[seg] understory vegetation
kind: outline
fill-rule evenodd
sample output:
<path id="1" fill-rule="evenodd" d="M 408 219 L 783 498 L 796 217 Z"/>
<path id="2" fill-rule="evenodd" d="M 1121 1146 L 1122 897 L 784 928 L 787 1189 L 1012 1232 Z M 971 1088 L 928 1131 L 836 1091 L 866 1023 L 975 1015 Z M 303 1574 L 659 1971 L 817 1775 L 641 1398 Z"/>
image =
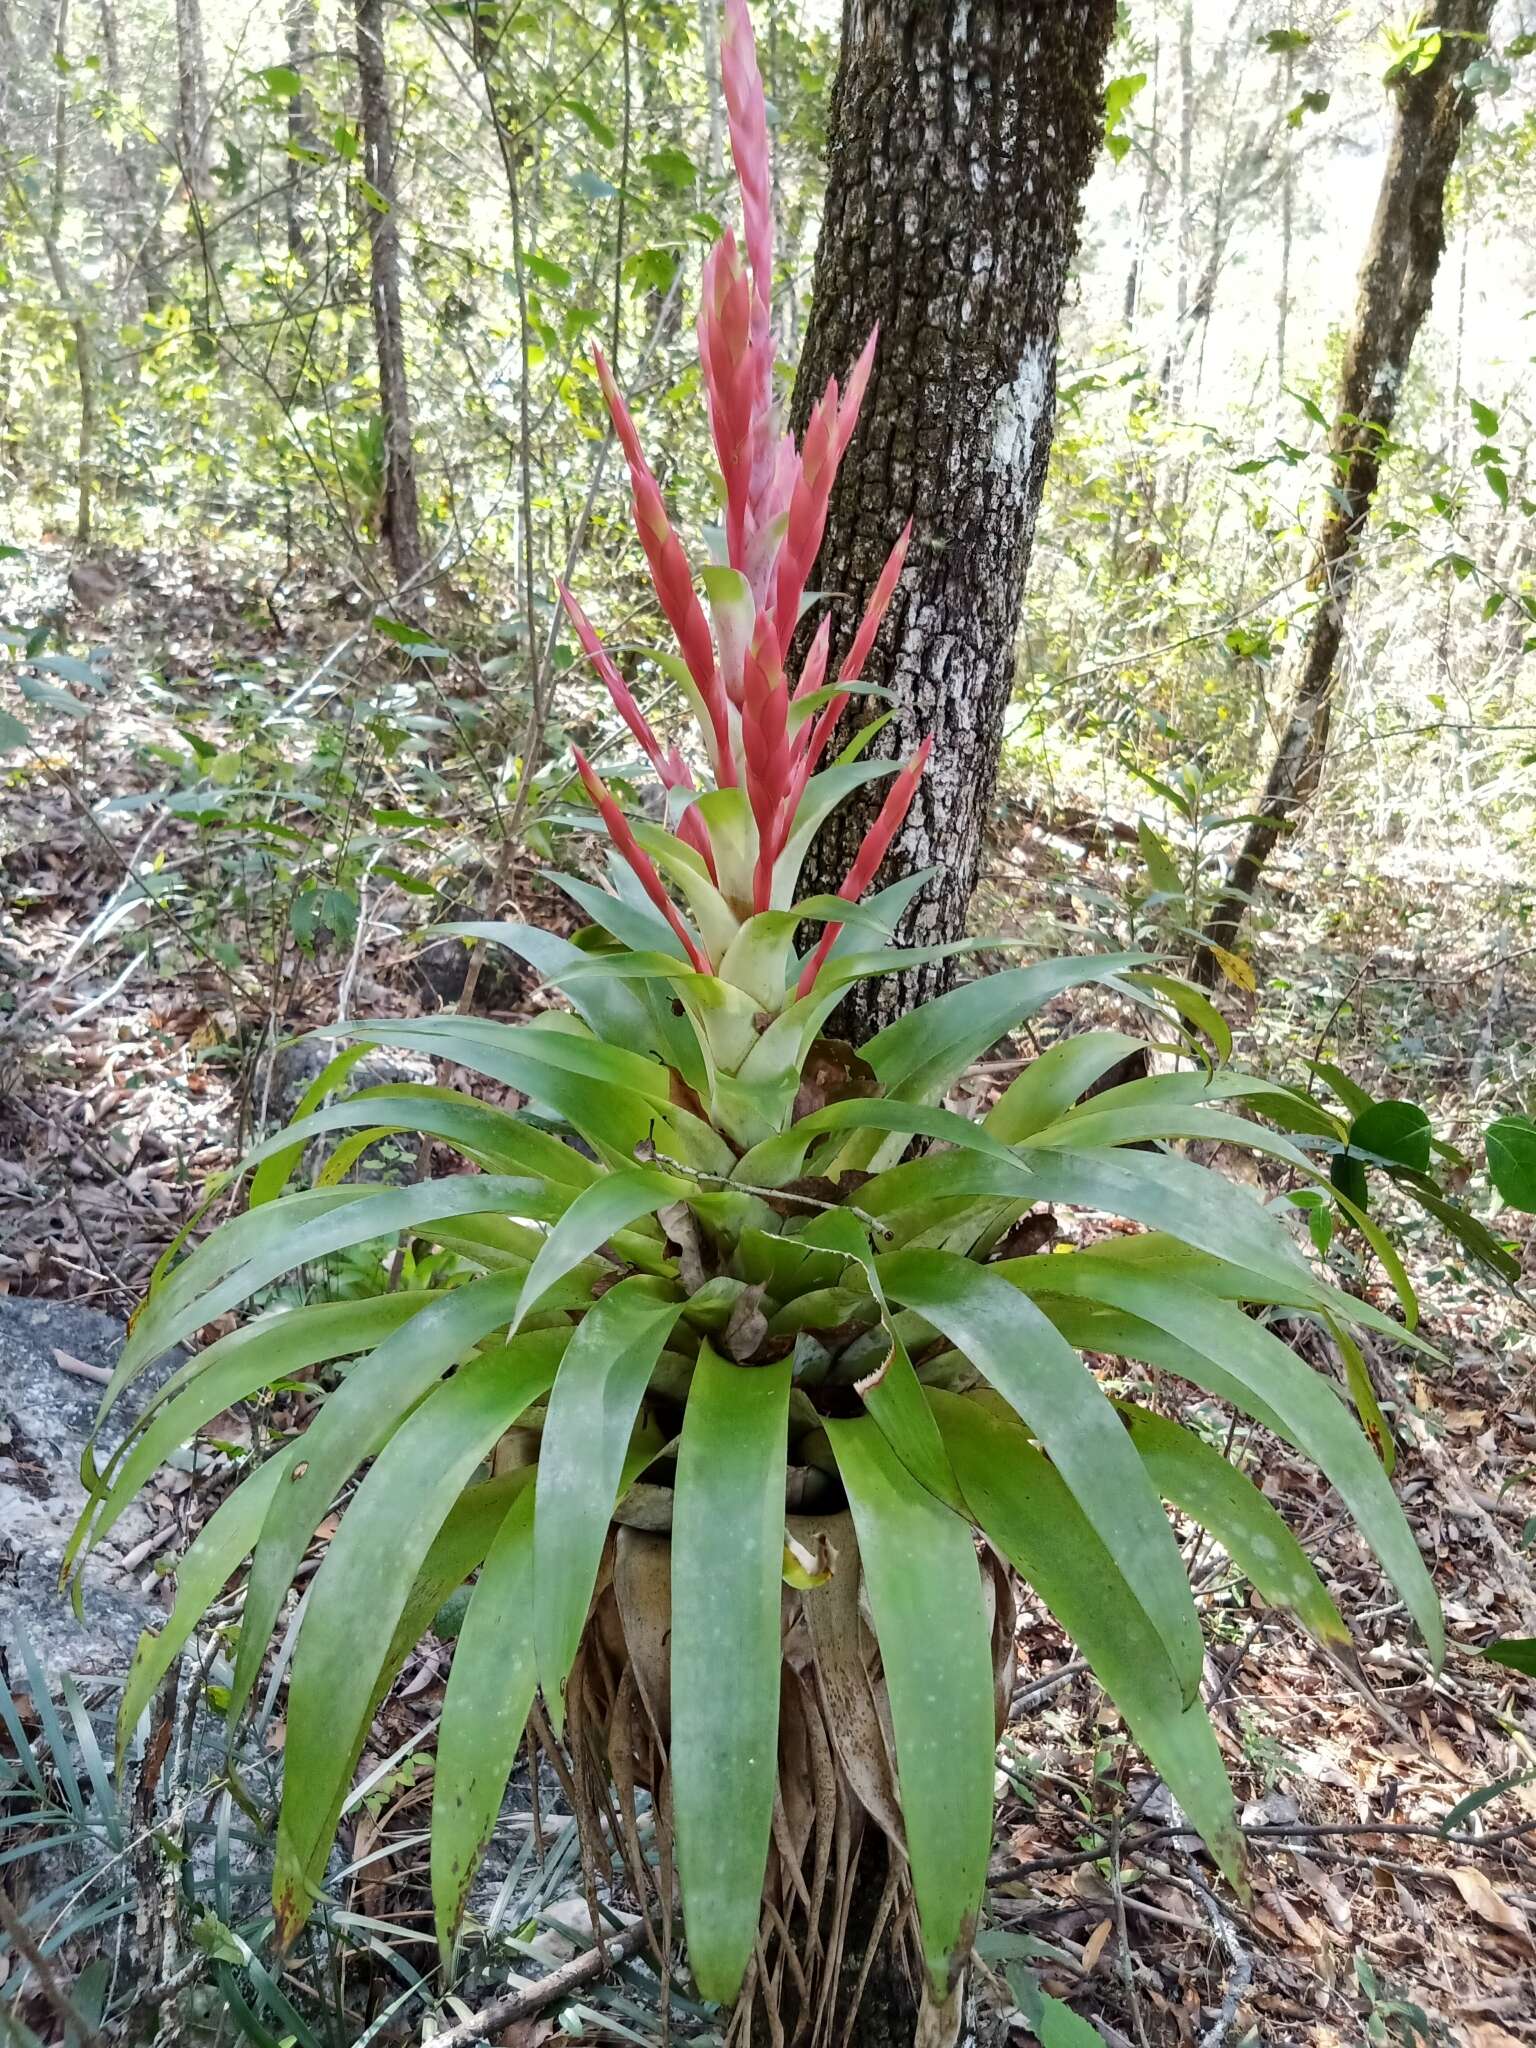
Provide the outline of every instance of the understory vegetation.
<path id="1" fill-rule="evenodd" d="M 0 0 L 0 1501 L 0 1905 L 0 2033 L 29 2043 L 762 2042 L 1456 2043 L 1536 2040 L 1536 1366 L 1528 1288 L 1536 1252 L 1536 483 L 1530 472 L 1536 27 L 1517 6 L 1071 0 L 1073 72 L 1028 97 L 1052 5 L 818 0 L 269 0 Z M 1024 596 L 989 655 L 964 521 L 925 522 L 923 478 L 950 465 L 1008 499 Z M 970 153 L 974 206 L 941 315 L 871 207 L 891 182 L 925 252 L 946 199 L 923 154 Z M 1007 209 L 1060 289 L 994 377 Z M 828 349 L 839 259 L 882 306 L 820 390 L 795 375 Z M 1095 161 L 1080 193 L 1041 104 L 1090 107 Z M 1015 78 L 1022 135 L 987 109 Z"/>

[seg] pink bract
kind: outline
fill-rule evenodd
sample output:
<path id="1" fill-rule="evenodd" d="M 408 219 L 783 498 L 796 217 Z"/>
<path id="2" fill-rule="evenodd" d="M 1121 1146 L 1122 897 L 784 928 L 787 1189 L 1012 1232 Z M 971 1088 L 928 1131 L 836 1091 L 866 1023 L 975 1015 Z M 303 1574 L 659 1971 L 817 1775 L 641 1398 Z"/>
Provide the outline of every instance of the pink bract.
<path id="1" fill-rule="evenodd" d="M 813 409 L 800 448 L 777 426 L 771 310 L 773 221 L 766 105 L 747 0 L 725 0 L 720 54 L 733 157 L 742 198 L 744 247 L 728 230 L 705 261 L 697 326 L 705 395 L 724 495 L 724 556 L 705 576 L 714 631 L 621 391 L 600 351 L 594 358 L 599 382 L 629 471 L 634 519 L 661 611 L 676 637 L 681 660 L 668 662 L 690 702 L 717 790 L 743 789 L 757 837 L 749 878 L 728 887 L 689 769 L 675 748 L 665 751 L 575 597 L 562 585 L 559 592 L 583 649 L 669 795 L 669 821 L 677 836 L 725 891 L 734 919 L 774 908 L 775 868 L 789 844 L 806 791 L 865 663 L 902 570 L 912 527 L 898 535 L 832 691 L 825 689 L 831 622 L 823 618 L 793 694 L 785 668 L 826 524 L 831 495 L 871 374 L 878 334 L 872 333 L 842 389 L 833 377 Z M 578 752 L 579 771 L 616 848 L 702 972 L 713 971 L 709 957 L 667 896 L 661 877 L 601 779 Z M 871 882 L 913 799 L 932 741 L 925 741 L 902 767 L 839 892 L 854 903 Z M 832 924 L 803 965 L 797 993 L 808 993 L 840 927 Z"/>

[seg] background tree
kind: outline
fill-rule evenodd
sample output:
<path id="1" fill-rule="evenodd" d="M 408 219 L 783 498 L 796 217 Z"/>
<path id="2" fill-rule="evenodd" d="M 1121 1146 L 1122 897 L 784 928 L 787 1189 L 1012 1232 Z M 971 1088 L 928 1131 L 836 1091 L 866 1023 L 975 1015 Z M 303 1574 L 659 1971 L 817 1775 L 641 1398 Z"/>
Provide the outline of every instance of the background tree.
<path id="1" fill-rule="evenodd" d="M 1360 552 L 1418 331 L 1428 310 L 1445 243 L 1445 191 L 1474 102 L 1463 86 L 1464 75 L 1486 40 L 1495 0 L 1439 0 L 1404 37 L 1388 76 L 1398 100 L 1394 132 L 1360 277 L 1359 301 L 1340 382 L 1330 453 L 1330 478 L 1311 576 L 1319 599 L 1301 647 L 1294 692 L 1264 790 L 1222 895 L 1211 914 L 1195 966 L 1206 982 L 1218 972 L 1214 947 L 1230 950 L 1261 874 L 1281 833 L 1316 793 L 1326 760 L 1339 652 Z"/>
<path id="2" fill-rule="evenodd" d="M 356 0 L 355 26 L 366 183 L 362 196 L 367 212 L 370 253 L 370 286 L 384 450 L 382 525 L 397 586 L 404 588 L 419 581 L 424 560 L 421 538 L 410 397 L 401 307 L 399 215 L 395 175 L 395 146 L 386 61 L 386 0 Z"/>
<path id="3" fill-rule="evenodd" d="M 935 760 L 886 863 L 887 876 L 938 867 L 909 910 L 902 936 L 922 945 L 958 938 L 965 926 L 1013 682 L 1019 603 L 1051 446 L 1059 317 L 1077 234 L 1080 195 L 1102 137 L 1102 63 L 1115 16 L 1111 0 L 984 0 L 961 13 L 941 0 L 848 0 L 831 114 L 825 211 L 793 418 L 801 430 L 830 375 L 844 376 L 874 324 L 881 329 L 862 433 L 837 479 L 815 582 L 838 597 L 837 636 L 846 646 L 904 517 L 914 519 L 915 541 L 868 673 L 893 692 L 893 715 L 876 748 L 902 758 L 924 733 L 935 735 Z M 837 888 L 882 799 L 876 784 L 830 822 L 815 850 L 813 886 Z M 850 1027 L 860 1036 L 943 978 L 936 966 L 871 985 L 855 1002 Z"/>

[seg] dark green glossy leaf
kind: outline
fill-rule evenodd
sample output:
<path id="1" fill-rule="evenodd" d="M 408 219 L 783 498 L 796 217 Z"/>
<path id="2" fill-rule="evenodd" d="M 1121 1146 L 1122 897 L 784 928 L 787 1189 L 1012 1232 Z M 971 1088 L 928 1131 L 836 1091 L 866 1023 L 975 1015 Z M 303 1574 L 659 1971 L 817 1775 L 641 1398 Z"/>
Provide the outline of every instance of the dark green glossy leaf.
<path id="1" fill-rule="evenodd" d="M 900 1797 L 925 1962 L 936 1997 L 946 1998 L 970 1949 L 980 1907 L 990 1846 L 995 1733 L 991 1652 L 978 1563 L 969 1524 L 913 1479 L 871 1418 L 828 1422 L 827 1429 L 849 1497 L 890 1704 Z"/>
<path id="2" fill-rule="evenodd" d="M 875 1260 L 880 1284 L 891 1298 L 917 1310 L 977 1367 L 1037 1436 L 1150 1617 L 1184 1698 L 1195 1697 L 1203 1663 L 1203 1641 L 1183 1565 L 1160 1501 L 1113 1408 L 1080 1358 L 1039 1311 L 1021 1314 L 1021 1296 L 1006 1280 L 958 1256 L 939 1252 L 899 1252 Z"/>
<path id="3" fill-rule="evenodd" d="M 540 1443 L 535 1538 L 534 1624 L 540 1681 L 556 1733 L 561 1732 L 565 1683 L 586 1617 L 636 1418 L 657 1359 L 684 1305 L 660 1301 L 643 1282 L 629 1278 L 611 1289 L 589 1309 L 567 1347 L 557 1374 Z"/>
<path id="4" fill-rule="evenodd" d="M 734 1999 L 754 1947 L 769 1843 L 777 1771 L 781 1586 L 790 1366 L 736 1367 L 703 1344 L 693 1378 L 678 1452 L 672 1539 L 671 1755 L 677 1856 L 693 1974 L 705 1998 Z"/>
<path id="5" fill-rule="evenodd" d="M 931 1399 L 963 1492 L 984 1531 L 1046 1603 L 1112 1696 L 1150 1760 L 1230 1878 L 1240 1884 L 1243 1853 L 1224 1765 L 1203 1706 L 1182 1698 L 1145 1611 L 1062 1476 L 1017 1426 L 985 1412 L 976 1402 L 933 1392 Z"/>

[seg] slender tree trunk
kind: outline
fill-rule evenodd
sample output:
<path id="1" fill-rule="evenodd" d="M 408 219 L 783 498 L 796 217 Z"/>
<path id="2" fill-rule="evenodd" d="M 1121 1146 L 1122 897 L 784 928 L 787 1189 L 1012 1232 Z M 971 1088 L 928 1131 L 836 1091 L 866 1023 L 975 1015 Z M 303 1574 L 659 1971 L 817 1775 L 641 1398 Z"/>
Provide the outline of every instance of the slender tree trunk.
<path id="1" fill-rule="evenodd" d="M 182 174 L 189 196 L 200 206 L 213 192 L 210 165 L 211 125 L 205 49 L 200 0 L 175 0 L 178 80 L 177 123 L 177 147 Z"/>
<path id="2" fill-rule="evenodd" d="M 164 259 L 157 211 L 146 175 L 142 144 L 136 134 L 126 133 L 118 147 L 125 205 L 126 251 L 123 283 L 129 288 L 136 280 L 142 288 L 147 312 L 157 314 L 165 305 Z M 100 0 L 99 12 L 105 80 L 114 100 L 122 104 L 124 92 L 115 0 Z"/>
<path id="3" fill-rule="evenodd" d="M 1194 966 L 1201 979 L 1212 982 L 1219 968 L 1212 946 L 1230 949 L 1272 848 L 1317 791 L 1326 757 L 1339 651 L 1362 542 L 1415 339 L 1428 309 L 1445 239 L 1443 195 L 1472 106 L 1461 76 L 1486 36 L 1495 0 L 1436 0 L 1425 27 L 1443 33 L 1440 51 L 1425 71 L 1397 83 L 1397 120 L 1362 269 L 1356 318 L 1343 365 L 1330 458 L 1332 471 L 1311 580 L 1320 597 L 1300 653 L 1292 702 L 1260 803 L 1224 891 L 1213 911 Z"/>
<path id="4" fill-rule="evenodd" d="M 369 205 L 370 283 L 385 450 L 384 529 L 396 583 L 402 587 L 418 580 L 424 567 L 399 287 L 399 232 L 395 182 L 395 153 L 385 60 L 383 0 L 356 0 L 357 55 L 366 176 L 380 203 Z"/>
<path id="5" fill-rule="evenodd" d="M 915 539 L 866 676 L 892 690 L 895 710 L 874 751 L 901 757 L 930 732 L 936 753 L 887 860 L 886 878 L 936 866 L 902 924 L 906 943 L 942 942 L 962 935 L 998 764 L 1003 722 L 1013 683 L 1019 606 L 1052 435 L 1059 312 L 1077 236 L 1079 200 L 1102 134 L 1102 66 L 1115 12 L 1113 0 L 853 0 L 845 0 L 842 55 L 831 110 L 828 186 L 808 332 L 792 405 L 798 432 L 830 375 L 845 376 L 876 321 L 881 337 L 860 423 L 838 477 L 814 583 L 837 597 L 833 652 L 847 644 L 903 520 L 913 518 Z M 848 801 L 820 835 L 805 888 L 837 887 L 883 795 L 881 783 Z M 937 965 L 866 985 L 842 1027 L 860 1036 L 942 984 Z"/>
<path id="6" fill-rule="evenodd" d="M 304 160 L 297 152 L 317 147 L 310 96 L 304 84 L 311 58 L 316 0 L 284 0 L 284 25 L 287 65 L 301 80 L 300 89 L 290 97 L 287 107 L 288 139 L 294 155 L 294 174 L 288 181 L 286 207 L 287 244 L 290 256 L 298 262 L 307 261 L 313 238 L 302 212 L 303 179 L 298 175 Z"/>
<path id="7" fill-rule="evenodd" d="M 1276 397 L 1278 402 L 1284 392 L 1287 367 L 1288 326 L 1290 309 L 1291 267 L 1294 225 L 1294 147 L 1288 131 L 1281 139 L 1283 158 L 1280 194 L 1281 218 L 1281 258 L 1276 330 Z M 1294 50 L 1288 46 L 1285 53 L 1283 97 L 1288 110 L 1292 106 L 1295 86 Z"/>

